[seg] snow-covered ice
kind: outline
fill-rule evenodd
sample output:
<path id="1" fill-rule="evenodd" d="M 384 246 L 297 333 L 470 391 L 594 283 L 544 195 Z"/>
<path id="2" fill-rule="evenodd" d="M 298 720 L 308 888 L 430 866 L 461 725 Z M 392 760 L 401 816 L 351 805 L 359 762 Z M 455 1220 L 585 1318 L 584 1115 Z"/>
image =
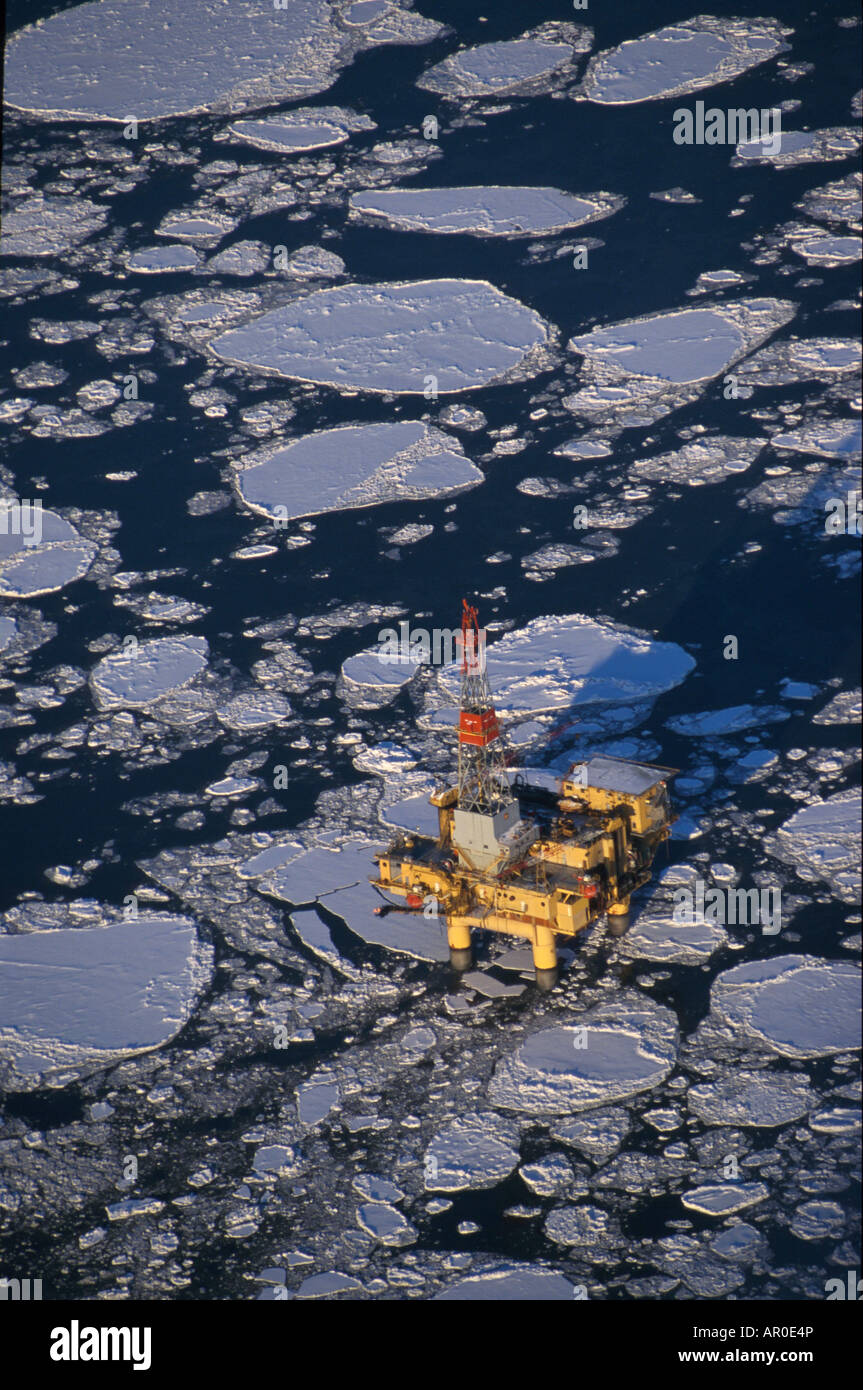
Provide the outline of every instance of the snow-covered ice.
<path id="1" fill-rule="evenodd" d="M 354 52 L 380 42 L 424 42 L 434 37 L 440 26 L 391 5 L 388 25 L 342 27 L 331 0 L 292 0 L 287 9 L 251 0 L 211 0 L 203 20 L 182 0 L 150 0 L 143 6 L 132 0 L 102 0 L 75 6 L 13 34 L 6 49 L 5 100 L 10 106 L 57 119 L 89 119 L 125 122 L 132 116 L 142 122 L 210 110 L 237 112 L 258 109 L 322 92 L 331 86 Z"/>
<path id="2" fill-rule="evenodd" d="M 250 119 L 235 122 L 230 127 L 231 134 L 241 141 L 260 149 L 286 154 L 305 152 L 339 145 L 346 142 L 353 132 L 374 130 L 377 126 L 370 118 L 340 107 L 307 107 L 254 120 Z"/>
<path id="3" fill-rule="evenodd" d="M 606 105 L 618 105 L 657 99 L 694 92 L 730 80 L 772 58 L 785 48 L 783 37 L 792 32 L 771 19 L 741 19 L 700 15 L 641 37 L 627 40 L 617 47 L 598 54 L 590 60 L 581 90 L 589 100 Z"/>
<path id="4" fill-rule="evenodd" d="M 715 1080 L 690 1087 L 687 1093 L 687 1103 L 691 1112 L 706 1124 L 751 1127 L 774 1127 L 791 1123 L 804 1117 L 817 1101 L 805 1076 L 767 1070 L 756 1072 L 734 1071 Z"/>
<path id="5" fill-rule="evenodd" d="M 430 1191 L 453 1191 L 478 1190 L 496 1186 L 513 1172 L 519 1161 L 517 1126 L 489 1112 L 462 1116 L 452 1121 L 432 1139 L 425 1153 L 425 1188 Z"/>
<path id="6" fill-rule="evenodd" d="M 594 1007 L 579 1017 L 577 1024 L 544 1030 L 531 1035 L 513 1055 L 498 1062 L 488 1091 L 491 1102 L 504 1108 L 534 1114 L 568 1114 L 631 1096 L 659 1084 L 671 1072 L 677 1053 L 678 1032 L 676 1019 L 670 1011 L 646 998 L 625 994 L 614 1001 Z"/>
<path id="7" fill-rule="evenodd" d="M 0 935 L 0 1057 L 13 1089 L 30 1089 L 51 1083 L 52 1078 L 87 1074 L 131 1054 L 157 1048 L 174 1037 L 190 1017 L 196 998 L 211 980 L 213 949 L 200 939 L 195 923 L 187 917 L 140 913 L 135 920 L 106 922 L 99 926 Z"/>
<path id="8" fill-rule="evenodd" d="M 780 858 L 795 865 L 800 878 L 828 881 L 841 900 L 853 903 L 860 899 L 861 798 L 859 790 L 852 789 L 836 793 L 825 800 L 818 800 L 796 812 L 771 838 L 771 848 Z"/>
<path id="9" fill-rule="evenodd" d="M 566 75 L 578 53 L 590 49 L 591 31 L 581 26 L 550 23 L 533 34 L 526 34 L 517 39 L 489 43 L 465 49 L 429 68 L 417 81 L 417 87 L 452 98 L 488 96 L 515 93 L 529 94 L 538 88 L 542 90 L 550 79 Z"/>
<path id="10" fill-rule="evenodd" d="M 25 598 L 56 592 L 86 574 L 96 554 L 97 547 L 83 538 L 72 524 L 56 513 L 39 507 L 38 514 L 33 504 L 0 501 L 0 597 Z"/>
<path id="11" fill-rule="evenodd" d="M 391 501 L 418 500 L 457 493 L 483 482 L 483 474 L 465 456 L 458 440 L 417 420 L 390 423 L 357 425 L 319 431 L 274 448 L 267 447 L 239 459 L 234 481 L 241 501 L 252 510 L 282 522 L 327 512 L 372 506 Z"/>
<path id="12" fill-rule="evenodd" d="M 93 669 L 90 680 L 93 697 L 101 710 L 145 707 L 154 701 L 187 685 L 206 668 L 209 649 L 206 639 L 190 636 L 160 638 L 139 642 L 128 648 L 104 657 Z"/>
<path id="13" fill-rule="evenodd" d="M 801 1058 L 825 1056 L 860 1046 L 861 1026 L 859 1004 L 860 970 L 851 964 L 820 960 L 811 956 L 789 955 L 739 965 L 717 977 L 711 989 L 711 1007 L 721 1020 L 784 1057 Z"/>
<path id="14" fill-rule="evenodd" d="M 549 342 L 550 330 L 538 314 L 484 281 L 445 279 L 374 285 L 354 284 L 315 292 L 211 340 L 211 349 L 223 360 L 293 378 L 349 389 L 423 395 L 432 385 L 441 394 L 472 389 L 519 374 L 533 376 L 539 368 L 537 356 Z"/>
<path id="15" fill-rule="evenodd" d="M 499 713 L 524 717 L 537 713 L 593 705 L 627 705 L 651 700 L 682 682 L 694 667 L 694 660 L 676 644 L 657 642 L 633 629 L 576 615 L 539 617 L 486 646 L 487 671 Z M 441 683 L 455 704 L 461 672 L 457 662 L 442 672 Z"/>
<path id="16" fill-rule="evenodd" d="M 480 186 L 474 187 L 419 189 L 415 187 L 353 193 L 349 200 L 351 214 L 356 218 L 398 229 L 445 234 L 468 234 L 480 236 L 508 236 L 547 235 L 602 219 L 619 210 L 625 200 L 606 193 L 577 197 L 551 187 Z"/>

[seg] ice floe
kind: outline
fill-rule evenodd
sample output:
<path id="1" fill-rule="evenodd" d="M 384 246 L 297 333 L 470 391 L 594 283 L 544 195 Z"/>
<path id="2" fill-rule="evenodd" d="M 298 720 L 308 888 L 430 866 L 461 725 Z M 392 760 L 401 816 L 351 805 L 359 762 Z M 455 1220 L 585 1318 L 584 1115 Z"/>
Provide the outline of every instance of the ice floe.
<path id="1" fill-rule="evenodd" d="M 758 299 L 664 312 L 599 328 L 571 340 L 568 347 L 584 357 L 581 389 L 563 399 L 564 406 L 575 414 L 602 420 L 604 428 L 649 424 L 699 396 L 705 384 L 752 351 L 794 316 L 796 306 L 784 300 Z"/>
<path id="2" fill-rule="evenodd" d="M 256 0 L 214 0 L 202 24 L 183 0 L 150 0 L 144 8 L 129 0 L 105 0 L 76 6 L 14 33 L 6 50 L 5 99 L 10 106 L 57 119 L 88 119 L 128 122 L 131 117 L 145 121 L 209 110 L 238 112 L 276 105 L 327 90 L 356 51 L 380 43 L 427 42 L 441 27 L 393 4 L 376 24 L 341 27 L 334 5 L 316 0 L 293 0 L 287 9 L 258 4 Z"/>
<path id="3" fill-rule="evenodd" d="M 727 1216 L 763 1202 L 770 1195 L 766 1185 L 759 1182 L 724 1184 L 704 1186 L 688 1191 L 682 1195 L 682 1203 L 687 1209 L 711 1216 Z"/>
<path id="4" fill-rule="evenodd" d="M 25 598 L 56 592 L 87 573 L 97 552 L 97 547 L 81 536 L 74 526 L 56 513 L 33 504 L 0 500 L 0 597 Z"/>
<path id="5" fill-rule="evenodd" d="M 773 136 L 739 143 L 731 162 L 736 168 L 752 163 L 768 163 L 780 169 L 815 162 L 825 162 L 852 157 L 860 148 L 861 136 L 853 127 L 842 127 L 813 131 L 783 131 L 777 141 Z"/>
<path id="6" fill-rule="evenodd" d="M 460 441 L 421 422 L 403 422 L 349 426 L 312 433 L 274 450 L 270 448 L 240 458 L 234 480 L 240 500 L 251 510 L 283 522 L 332 511 L 356 509 L 390 501 L 417 500 L 457 493 L 483 482 L 483 474 L 464 455 Z"/>
<path id="7" fill-rule="evenodd" d="M 860 1046 L 859 970 L 850 964 L 825 961 L 810 956 L 790 955 L 738 965 L 718 977 L 711 988 L 711 1007 L 721 1020 L 780 1055 L 797 1058 L 825 1056 Z"/>
<path id="8" fill-rule="evenodd" d="M 571 1247 L 594 1247 L 607 1239 L 613 1228 L 613 1224 L 607 1212 L 589 1204 L 561 1207 L 551 1212 L 546 1220 L 544 1230 L 549 1239 L 560 1245 Z"/>
<path id="9" fill-rule="evenodd" d="M 861 799 L 859 790 L 849 790 L 836 793 L 825 800 L 818 800 L 796 812 L 771 838 L 771 848 L 782 859 L 795 865 L 799 876 L 806 879 L 827 881 L 843 901 L 852 903 L 858 900 L 860 891 Z"/>
<path id="10" fill-rule="evenodd" d="M 261 149 L 285 154 L 298 153 L 330 147 L 345 143 L 353 132 L 374 130 L 377 126 L 370 118 L 340 107 L 307 107 L 255 120 L 241 120 L 230 125 L 230 133 L 244 143 Z"/>
<path id="11" fill-rule="evenodd" d="M 817 1101 L 806 1076 L 772 1071 L 749 1072 L 735 1071 L 717 1080 L 690 1087 L 687 1093 L 687 1103 L 690 1111 L 707 1125 L 724 1125 L 750 1127 L 774 1127 L 791 1123 L 804 1117 Z"/>
<path id="12" fill-rule="evenodd" d="M 507 1265 L 485 1272 L 478 1272 L 457 1282 L 435 1296 L 436 1301 L 573 1301 L 573 1285 L 561 1274 L 551 1270 L 529 1265 Z"/>
<path id="13" fill-rule="evenodd" d="M 478 388 L 491 382 L 534 375 L 551 336 L 549 326 L 532 310 L 483 281 L 446 279 L 375 285 L 351 285 L 318 291 L 211 340 L 210 347 L 222 360 L 288 377 L 350 389 L 424 395 L 432 387 L 441 394 Z"/>
<path id="14" fill-rule="evenodd" d="M 736 474 L 745 472 L 758 457 L 767 442 L 763 439 L 744 437 L 713 436 L 686 443 L 676 451 L 639 460 L 632 465 L 630 476 L 633 481 L 645 480 L 686 485 L 694 487 L 717 484 Z"/>
<path id="15" fill-rule="evenodd" d="M 463 50 L 428 69 L 417 81 L 417 86 L 452 99 L 510 94 L 530 94 L 548 89 L 549 85 L 570 78 L 573 61 L 578 54 L 589 50 L 593 33 L 583 26 L 551 22 L 515 40 L 488 43 Z"/>
<path id="16" fill-rule="evenodd" d="M 513 1124 L 491 1113 L 461 1116 L 454 1120 L 432 1139 L 425 1153 L 425 1188 L 430 1191 L 451 1191 L 478 1190 L 496 1186 L 513 1172 L 518 1162 L 518 1129 Z"/>
<path id="17" fill-rule="evenodd" d="M 607 105 L 621 105 L 685 94 L 728 81 L 772 58 L 788 46 L 782 40 L 792 31 L 769 19 L 741 19 L 700 15 L 641 37 L 627 40 L 617 47 L 598 54 L 590 60 L 580 91 L 589 100 Z"/>
<path id="18" fill-rule="evenodd" d="M 195 923 L 186 917 L 140 913 L 135 920 L 106 922 L 94 927 L 67 926 L 62 929 L 0 935 L 0 1062 L 13 1089 L 33 1089 L 57 1079 L 64 1085 L 72 1075 L 84 1075 L 134 1053 L 157 1048 L 174 1037 L 190 1017 L 196 998 L 209 982 L 213 964 L 213 949 L 200 939 Z"/>
<path id="19" fill-rule="evenodd" d="M 205 639 L 191 636 L 158 638 L 134 643 L 120 651 L 104 657 L 93 670 L 90 677 L 91 690 L 98 707 L 103 710 L 140 708 L 186 686 L 206 668 L 209 649 Z"/>
<path id="20" fill-rule="evenodd" d="M 682 682 L 694 667 L 694 660 L 676 644 L 657 642 L 633 629 L 576 615 L 541 617 L 489 644 L 486 650 L 487 669 L 498 710 L 513 717 L 590 705 L 627 705 L 651 700 Z M 456 662 L 441 675 L 441 684 L 455 703 L 461 673 Z"/>
<path id="21" fill-rule="evenodd" d="M 4 214 L 0 239 L 0 254 L 21 257 L 59 257 L 103 228 L 107 222 L 110 209 L 83 197 L 58 197 L 39 193 L 14 205 Z M 8 47 L 7 49 L 7 84 L 8 80 Z"/>
<path id="22" fill-rule="evenodd" d="M 623 206 L 624 199 L 603 193 L 578 197 L 550 187 L 479 186 L 473 187 L 419 189 L 414 187 L 355 193 L 350 196 L 349 205 L 353 217 L 401 230 L 484 236 L 506 236 L 547 235 L 608 217 Z"/>
<path id="23" fill-rule="evenodd" d="M 659 1084 L 670 1072 L 676 1059 L 678 1035 L 676 1018 L 669 1010 L 639 996 L 625 995 L 609 1003 L 599 1005 L 581 1015 L 576 1025 L 549 1029 L 531 1035 L 511 1057 L 499 1060 L 489 1087 L 489 1100 L 503 1108 L 535 1114 L 568 1114 L 630 1096 Z"/>

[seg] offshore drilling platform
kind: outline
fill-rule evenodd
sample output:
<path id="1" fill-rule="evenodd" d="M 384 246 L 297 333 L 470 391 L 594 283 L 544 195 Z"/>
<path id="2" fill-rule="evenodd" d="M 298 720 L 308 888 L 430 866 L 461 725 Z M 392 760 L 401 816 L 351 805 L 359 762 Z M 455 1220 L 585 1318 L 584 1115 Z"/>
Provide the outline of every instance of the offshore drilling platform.
<path id="1" fill-rule="evenodd" d="M 531 943 L 538 988 L 548 991 L 557 982 L 557 937 L 572 938 L 607 913 L 611 932 L 619 936 L 626 930 L 632 892 L 649 880 L 657 847 L 668 838 L 673 819 L 666 783 L 676 770 L 604 756 L 574 762 L 555 790 L 534 786 L 517 774 L 511 783 L 487 674 L 476 609 L 464 600 L 461 633 L 461 690 L 458 729 L 458 784 L 437 789 L 429 799 L 438 812 L 439 832 L 437 839 L 403 835 L 375 859 L 379 875 L 370 881 L 381 891 L 406 898 L 406 910 L 421 913 L 431 895 L 445 919 L 452 964 L 460 972 L 472 966 L 471 930 L 493 931 L 524 938 Z"/>

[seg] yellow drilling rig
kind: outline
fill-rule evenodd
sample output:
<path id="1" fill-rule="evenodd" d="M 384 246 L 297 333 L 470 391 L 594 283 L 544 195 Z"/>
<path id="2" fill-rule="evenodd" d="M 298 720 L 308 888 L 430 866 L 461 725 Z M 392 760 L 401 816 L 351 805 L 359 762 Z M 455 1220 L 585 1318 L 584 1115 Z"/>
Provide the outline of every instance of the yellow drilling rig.
<path id="1" fill-rule="evenodd" d="M 461 631 L 461 693 L 458 732 L 458 784 L 436 790 L 429 799 L 438 812 L 439 833 L 436 839 L 403 835 L 375 859 L 379 874 L 370 881 L 382 892 L 406 898 L 404 910 L 423 913 L 431 898 L 445 920 L 452 965 L 461 972 L 472 964 L 471 931 L 475 928 L 526 938 L 531 944 L 538 988 L 551 989 L 557 981 L 556 936 L 573 937 L 606 912 L 614 935 L 627 929 L 631 893 L 649 880 L 656 849 L 668 837 L 673 819 L 666 782 L 677 770 L 602 755 L 576 762 L 553 788 L 533 784 L 520 773 L 511 778 L 485 667 L 485 646 L 475 608 L 464 601 Z"/>

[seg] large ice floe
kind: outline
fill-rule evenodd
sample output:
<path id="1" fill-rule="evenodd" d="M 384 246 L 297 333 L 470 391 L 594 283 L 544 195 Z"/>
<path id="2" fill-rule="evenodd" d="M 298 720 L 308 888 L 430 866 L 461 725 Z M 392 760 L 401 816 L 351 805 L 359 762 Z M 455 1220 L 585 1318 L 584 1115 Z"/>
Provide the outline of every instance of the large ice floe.
<path id="1" fill-rule="evenodd" d="M 860 1046 L 861 1024 L 859 1004 L 860 972 L 856 966 L 799 955 L 790 955 L 738 965 L 718 977 L 711 988 L 711 1009 L 726 1024 L 784 1057 L 802 1058 L 826 1056 Z"/>
<path id="2" fill-rule="evenodd" d="M 621 105 L 685 94 L 728 81 L 773 57 L 787 47 L 783 40 L 790 31 L 771 19 L 745 19 L 700 15 L 641 37 L 627 40 L 617 47 L 598 54 L 591 59 L 579 91 L 590 100 L 605 105 Z"/>
<path id="3" fill-rule="evenodd" d="M 573 75 L 572 65 L 578 54 L 588 51 L 592 42 L 592 31 L 584 26 L 551 21 L 516 39 L 489 43 L 462 50 L 431 67 L 418 80 L 416 86 L 452 99 L 514 94 L 531 95 L 566 83 Z"/>
<path id="4" fill-rule="evenodd" d="M 780 169 L 815 162 L 828 162 L 852 157 L 860 148 L 861 136 L 852 126 L 815 131 L 783 131 L 777 142 L 771 137 L 764 137 L 739 143 L 731 162 L 734 167 L 744 167 L 752 163 L 768 163 Z"/>
<path id="5" fill-rule="evenodd" d="M 204 19 L 183 0 L 102 0 L 67 9 L 13 35 L 7 46 L 4 101 L 10 106 L 53 118 L 116 121 L 145 121 L 209 110 L 235 112 L 258 109 L 327 90 L 356 52 L 383 43 L 422 43 L 434 38 L 441 26 L 393 3 L 375 23 L 346 25 L 339 18 L 339 6 L 329 0 L 295 0 L 281 8 L 254 0 L 210 0 Z"/>
<path id="6" fill-rule="evenodd" d="M 86 574 L 96 554 L 97 547 L 83 538 L 72 524 L 56 513 L 31 504 L 0 500 L 0 597 L 25 598 L 56 592 Z"/>
<path id="7" fill-rule="evenodd" d="M 62 1085 L 128 1055 L 157 1048 L 174 1037 L 190 1017 L 196 997 L 211 979 L 213 949 L 199 938 L 195 923 L 186 917 L 142 913 L 134 921 L 99 921 L 93 926 L 71 925 L 58 930 L 33 930 L 19 934 L 0 934 L 0 1074 L 11 1089 L 34 1089 L 46 1084 Z"/>
<path id="8" fill-rule="evenodd" d="M 483 482 L 483 474 L 465 457 L 459 440 L 421 422 L 406 422 L 348 426 L 316 432 L 274 449 L 269 447 L 239 459 L 234 483 L 240 500 L 254 512 L 282 521 L 334 511 L 367 507 L 390 501 L 423 499 L 455 494 Z"/>
<path id="9" fill-rule="evenodd" d="M 604 428 L 650 424 L 679 407 L 698 398 L 706 384 L 756 348 L 794 316 L 795 306 L 787 300 L 754 299 L 659 313 L 598 328 L 572 339 L 568 347 L 583 356 L 583 386 L 562 402 L 574 414 L 602 420 Z"/>
<path id="10" fill-rule="evenodd" d="M 671 1072 L 677 1056 L 678 1032 L 676 1017 L 667 1009 L 642 996 L 626 992 L 611 1002 L 599 1004 L 582 1014 L 573 1025 L 551 1028 L 531 1034 L 513 1055 L 498 1061 L 488 1092 L 491 1103 L 506 1109 L 535 1114 L 570 1114 L 629 1097 L 658 1085 Z"/>
<path id="11" fill-rule="evenodd" d="M 225 361 L 301 380 L 366 391 L 424 394 L 432 387 L 441 394 L 477 388 L 498 380 L 525 379 L 540 370 L 541 355 L 550 340 L 550 328 L 537 313 L 483 281 L 449 279 L 372 285 L 354 284 L 315 292 L 215 338 L 209 346 Z"/>
<path id="12" fill-rule="evenodd" d="M 606 193 L 576 196 L 551 187 L 480 186 L 422 189 L 413 187 L 356 192 L 349 197 L 351 217 L 400 230 L 499 237 L 546 235 L 600 220 L 619 210 L 625 200 Z"/>
<path id="13" fill-rule="evenodd" d="M 94 668 L 89 679 L 94 699 L 101 710 L 142 708 L 187 685 L 206 668 L 209 649 L 205 639 L 192 636 L 157 638 L 133 643 L 122 650 L 104 657 Z"/>
<path id="14" fill-rule="evenodd" d="M 826 881 L 842 901 L 853 903 L 859 900 L 861 886 L 860 861 L 861 839 L 861 797 L 859 789 L 837 792 L 825 800 L 818 800 L 796 812 L 771 838 L 769 847 L 778 857 L 795 866 L 798 876 L 810 881 Z"/>
<path id="15" fill-rule="evenodd" d="M 489 644 L 486 650 L 487 671 L 499 713 L 512 716 L 594 705 L 623 706 L 651 701 L 682 682 L 695 666 L 694 659 L 676 644 L 657 642 L 644 634 L 615 623 L 601 622 L 577 614 L 558 617 L 541 617 Z M 460 666 L 456 661 L 442 672 L 441 684 L 455 705 L 460 679 Z"/>

